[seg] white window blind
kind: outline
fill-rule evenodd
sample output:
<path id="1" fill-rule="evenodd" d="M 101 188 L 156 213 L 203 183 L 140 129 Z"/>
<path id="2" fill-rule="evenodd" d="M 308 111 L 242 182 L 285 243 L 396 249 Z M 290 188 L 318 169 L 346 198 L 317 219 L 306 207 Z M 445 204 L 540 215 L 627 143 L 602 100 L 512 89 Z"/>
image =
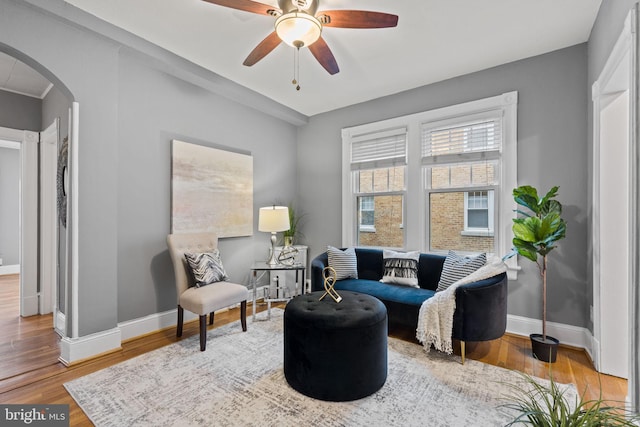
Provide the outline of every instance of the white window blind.
<path id="1" fill-rule="evenodd" d="M 485 160 L 498 158 L 502 148 L 502 117 L 497 111 L 487 117 L 478 117 L 463 123 L 450 123 L 444 122 L 433 124 L 423 125 L 421 138 L 422 160 L 422 164 L 448 163 L 462 161 Z"/>
<path id="2" fill-rule="evenodd" d="M 406 165 L 407 151 L 407 131 L 405 127 L 394 129 L 381 132 L 353 137 L 351 141 L 351 170 L 373 169 L 378 168 L 401 165 Z"/>

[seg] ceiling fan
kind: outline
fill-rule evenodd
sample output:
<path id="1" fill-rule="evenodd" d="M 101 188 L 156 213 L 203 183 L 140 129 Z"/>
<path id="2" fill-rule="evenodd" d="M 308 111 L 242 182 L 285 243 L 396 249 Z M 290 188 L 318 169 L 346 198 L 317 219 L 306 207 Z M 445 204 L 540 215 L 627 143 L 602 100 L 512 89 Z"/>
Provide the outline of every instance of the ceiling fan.
<path id="1" fill-rule="evenodd" d="M 203 0 L 210 3 L 243 11 L 275 17 L 275 30 L 256 46 L 242 64 L 246 66 L 252 66 L 263 58 L 283 42 L 295 48 L 308 47 L 312 54 L 331 76 L 339 72 L 339 68 L 333 54 L 321 35 L 323 27 L 333 27 L 359 29 L 396 27 L 399 16 L 380 12 L 353 10 L 328 10 L 318 11 L 319 0 L 278 0 L 279 8 L 250 0 Z"/>

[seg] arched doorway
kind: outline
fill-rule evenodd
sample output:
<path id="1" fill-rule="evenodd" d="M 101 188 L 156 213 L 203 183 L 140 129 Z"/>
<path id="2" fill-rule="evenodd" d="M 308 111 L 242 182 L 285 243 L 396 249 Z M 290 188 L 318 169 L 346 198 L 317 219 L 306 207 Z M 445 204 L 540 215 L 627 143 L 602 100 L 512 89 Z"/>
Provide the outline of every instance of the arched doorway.
<path id="1" fill-rule="evenodd" d="M 4 336 L 0 333 L 0 340 L 10 340 L 12 352 L 25 354 L 37 350 L 39 363 L 49 364 L 57 361 L 60 355 L 56 332 L 63 337 L 67 336 L 67 275 L 69 260 L 67 243 L 69 234 L 64 220 L 68 216 L 66 210 L 60 216 L 58 189 L 62 183 L 63 195 L 68 188 L 67 162 L 58 162 L 58 154 L 69 139 L 71 108 L 73 101 L 67 88 L 54 78 L 55 84 L 44 78 L 44 74 L 52 75 L 40 65 L 6 46 L 0 46 L 0 61 L 15 61 L 9 69 L 14 73 L 3 80 L 8 83 L 0 87 L 0 91 L 11 93 L 10 97 L 0 96 L 0 104 L 10 99 L 13 109 L 21 102 L 21 98 L 36 98 L 41 107 L 36 122 L 14 122 L 12 117 L 0 117 L 0 140 L 8 141 L 4 145 L 14 145 L 18 152 L 20 190 L 19 211 L 19 244 L 20 249 L 19 266 L 19 316 L 27 316 L 9 324 L 9 330 Z M 15 361 L 34 357 L 19 357 L 5 358 L 10 369 L 0 369 L 3 374 L 14 375 L 21 365 L 26 371 L 40 366 Z M 39 76 L 48 84 L 46 91 L 41 92 L 36 88 L 30 93 L 28 83 L 35 74 Z M 63 167 L 63 174 L 58 174 L 59 165 Z M 18 81 L 18 86 L 11 86 L 11 81 Z"/>

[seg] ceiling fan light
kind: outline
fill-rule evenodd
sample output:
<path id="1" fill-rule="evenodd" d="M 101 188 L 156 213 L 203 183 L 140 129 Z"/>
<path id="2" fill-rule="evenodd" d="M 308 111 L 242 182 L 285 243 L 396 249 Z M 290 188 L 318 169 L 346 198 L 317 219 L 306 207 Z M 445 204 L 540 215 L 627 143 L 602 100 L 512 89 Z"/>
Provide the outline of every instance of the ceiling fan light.
<path id="1" fill-rule="evenodd" d="M 322 30 L 322 26 L 318 19 L 313 16 L 303 12 L 293 12 L 282 15 L 275 21 L 275 30 L 279 37 L 287 44 L 293 47 L 309 46 L 319 39 Z"/>

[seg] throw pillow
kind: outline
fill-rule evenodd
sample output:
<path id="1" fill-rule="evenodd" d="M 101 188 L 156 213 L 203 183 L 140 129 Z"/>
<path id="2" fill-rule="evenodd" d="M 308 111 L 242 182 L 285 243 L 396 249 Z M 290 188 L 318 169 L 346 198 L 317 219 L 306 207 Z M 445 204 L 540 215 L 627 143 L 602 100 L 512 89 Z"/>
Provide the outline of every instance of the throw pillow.
<path id="1" fill-rule="evenodd" d="M 221 281 L 227 280 L 228 277 L 222 263 L 218 249 L 214 249 L 211 253 L 185 253 L 185 257 L 186 259 L 194 280 L 194 286 L 199 287 Z"/>
<path id="2" fill-rule="evenodd" d="M 436 292 L 442 291 L 448 288 L 452 284 L 477 270 L 486 264 L 486 254 L 483 253 L 474 257 L 469 257 L 461 256 L 450 250 L 447 255 L 444 263 L 439 283 Z"/>
<path id="3" fill-rule="evenodd" d="M 336 280 L 339 280 L 351 278 L 358 279 L 357 264 L 357 260 L 355 250 L 353 247 L 343 250 L 330 246 L 327 247 L 328 262 L 329 266 L 333 268 L 336 272 Z"/>
<path id="4" fill-rule="evenodd" d="M 383 250 L 384 268 L 384 273 L 381 282 L 386 283 L 410 286 L 418 288 L 418 265 L 420 253 L 417 251 L 408 252 L 406 253 L 389 250 Z"/>

